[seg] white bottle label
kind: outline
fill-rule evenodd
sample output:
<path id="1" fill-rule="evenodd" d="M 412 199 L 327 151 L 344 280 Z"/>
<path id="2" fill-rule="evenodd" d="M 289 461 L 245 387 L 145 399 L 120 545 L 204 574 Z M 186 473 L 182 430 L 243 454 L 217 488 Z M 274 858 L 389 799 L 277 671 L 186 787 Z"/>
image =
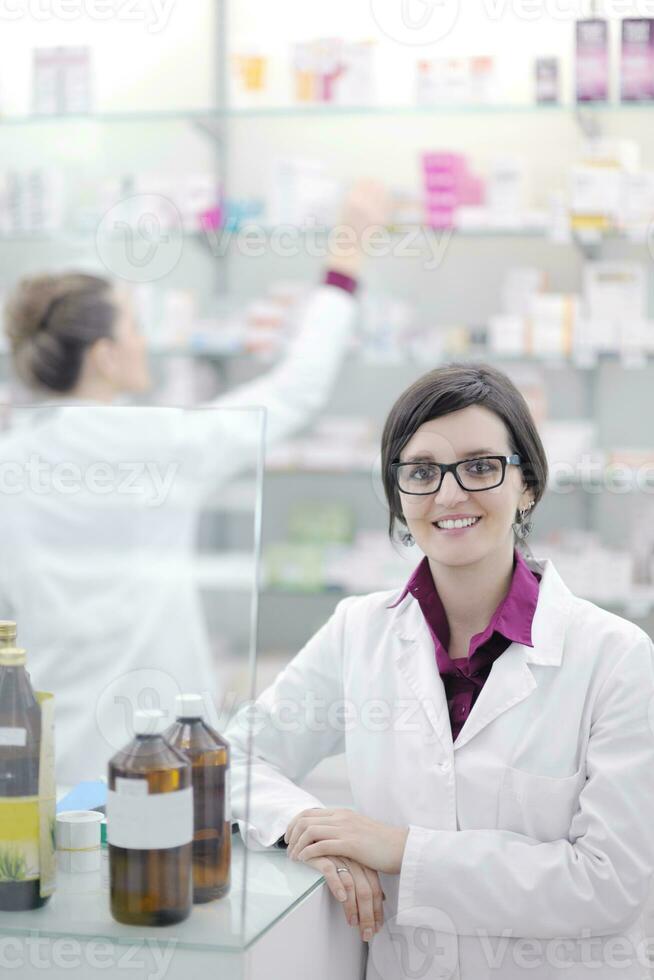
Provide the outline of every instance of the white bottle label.
<path id="1" fill-rule="evenodd" d="M 109 844 L 122 848 L 144 850 L 173 848 L 192 842 L 193 835 L 193 796 L 191 787 L 174 792 L 154 794 L 147 794 L 147 780 L 116 780 L 117 789 L 108 791 L 106 808 L 107 824 L 107 840 Z M 124 784 L 131 784 L 128 791 L 124 792 Z M 144 782 L 146 791 L 141 790 Z M 136 790 L 135 784 L 141 784 Z"/>
<path id="2" fill-rule="evenodd" d="M 25 728 L 11 727 L 0 727 L 0 746 L 4 746 L 25 747 L 27 742 L 27 732 Z"/>
<path id="3" fill-rule="evenodd" d="M 121 795 L 138 796 L 148 796 L 148 783 L 147 779 L 132 779 L 117 777 L 115 781 L 115 792 Z"/>

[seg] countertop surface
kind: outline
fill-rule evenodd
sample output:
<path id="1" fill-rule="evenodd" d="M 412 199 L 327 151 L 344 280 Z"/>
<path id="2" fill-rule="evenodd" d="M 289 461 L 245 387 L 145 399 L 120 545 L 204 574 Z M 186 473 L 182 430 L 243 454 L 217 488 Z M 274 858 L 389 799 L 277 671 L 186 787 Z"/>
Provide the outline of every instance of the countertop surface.
<path id="1" fill-rule="evenodd" d="M 56 892 L 43 908 L 26 912 L 0 912 L 0 934 L 99 939 L 119 944 L 142 942 L 150 944 L 175 942 L 178 947 L 232 951 L 244 950 L 262 936 L 281 917 L 321 884 L 323 877 L 318 871 L 302 863 L 289 860 L 286 850 L 274 848 L 264 851 L 247 850 L 239 834 L 233 833 L 232 841 L 231 888 L 226 896 L 211 903 L 194 906 L 189 918 L 182 923 L 164 927 L 139 927 L 122 925 L 112 918 L 109 908 L 107 848 L 103 848 L 101 871 L 84 874 L 64 874 L 58 871 Z"/>

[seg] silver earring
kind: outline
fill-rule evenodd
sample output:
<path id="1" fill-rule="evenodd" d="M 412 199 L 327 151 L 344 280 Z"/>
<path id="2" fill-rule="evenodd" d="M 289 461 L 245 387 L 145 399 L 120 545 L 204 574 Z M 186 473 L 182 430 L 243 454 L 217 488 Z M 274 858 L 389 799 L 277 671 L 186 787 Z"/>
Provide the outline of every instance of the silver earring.
<path id="1" fill-rule="evenodd" d="M 410 547 L 415 544 L 415 540 L 413 536 L 410 532 L 406 532 L 402 537 L 402 542 L 406 547 Z"/>
<path id="2" fill-rule="evenodd" d="M 521 540 L 526 539 L 532 529 L 532 522 L 526 518 L 533 504 L 533 500 L 527 507 L 519 510 L 519 520 L 513 524 L 513 529 L 517 537 Z"/>

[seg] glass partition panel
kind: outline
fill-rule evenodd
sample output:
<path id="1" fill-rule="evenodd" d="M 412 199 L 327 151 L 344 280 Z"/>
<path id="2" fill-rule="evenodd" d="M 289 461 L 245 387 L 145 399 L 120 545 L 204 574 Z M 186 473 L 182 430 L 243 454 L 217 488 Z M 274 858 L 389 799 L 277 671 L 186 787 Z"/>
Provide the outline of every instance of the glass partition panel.
<path id="1" fill-rule="evenodd" d="M 14 408 L 0 439 L 0 619 L 16 620 L 19 645 L 27 650 L 27 665 L 35 688 L 54 693 L 57 796 L 60 808 L 67 793 L 81 782 L 107 781 L 109 759 L 134 740 L 138 709 L 161 709 L 167 727 L 175 721 L 177 694 L 200 694 L 206 720 L 220 733 L 254 690 L 264 419 L 264 409 L 118 407 L 79 402 Z M 163 930 L 147 924 L 127 925 L 115 921 L 110 912 L 108 860 L 96 876 L 58 872 L 58 885 L 48 904 L 34 911 L 0 911 L 0 932 L 15 936 L 76 937 L 79 942 L 101 937 L 117 944 L 145 942 L 232 956 L 224 975 L 238 976 L 239 952 L 320 878 L 308 868 L 294 867 L 279 850 L 275 854 L 280 870 L 276 884 L 253 868 L 253 914 L 246 925 L 246 851 L 233 829 L 229 780 L 224 791 L 230 803 L 223 830 L 229 841 L 229 881 L 223 896 L 193 908 L 188 918 Z M 107 795 L 106 785 L 85 788 L 94 807 L 93 794 Z M 238 807 L 245 808 L 245 786 Z"/>

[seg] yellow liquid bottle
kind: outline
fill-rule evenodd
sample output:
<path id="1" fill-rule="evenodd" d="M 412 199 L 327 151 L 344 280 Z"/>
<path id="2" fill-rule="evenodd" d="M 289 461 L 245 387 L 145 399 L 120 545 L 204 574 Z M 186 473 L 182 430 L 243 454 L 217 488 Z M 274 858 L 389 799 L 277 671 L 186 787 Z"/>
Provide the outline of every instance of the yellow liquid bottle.
<path id="1" fill-rule="evenodd" d="M 46 904 L 47 897 L 41 897 L 40 850 L 39 781 L 41 731 L 41 710 L 26 670 L 26 651 L 15 647 L 16 624 L 4 621 L 0 623 L 0 910 L 11 911 L 34 909 Z"/>
<path id="2" fill-rule="evenodd" d="M 134 712 L 134 740 L 110 760 L 106 814 L 110 873 L 110 902 L 112 916 L 121 923 L 143 926 L 161 926 L 180 922 L 189 916 L 192 906 L 192 872 L 193 800 L 190 763 L 164 740 L 165 716 L 161 710 Z"/>
<path id="3" fill-rule="evenodd" d="M 203 720 L 204 704 L 201 695 L 188 694 L 176 697 L 176 710 L 177 720 L 165 733 L 166 740 L 191 762 L 194 806 L 193 867 L 193 898 L 195 903 L 203 903 L 226 896 L 231 886 L 231 815 L 229 778 L 230 772 L 229 743 Z"/>

